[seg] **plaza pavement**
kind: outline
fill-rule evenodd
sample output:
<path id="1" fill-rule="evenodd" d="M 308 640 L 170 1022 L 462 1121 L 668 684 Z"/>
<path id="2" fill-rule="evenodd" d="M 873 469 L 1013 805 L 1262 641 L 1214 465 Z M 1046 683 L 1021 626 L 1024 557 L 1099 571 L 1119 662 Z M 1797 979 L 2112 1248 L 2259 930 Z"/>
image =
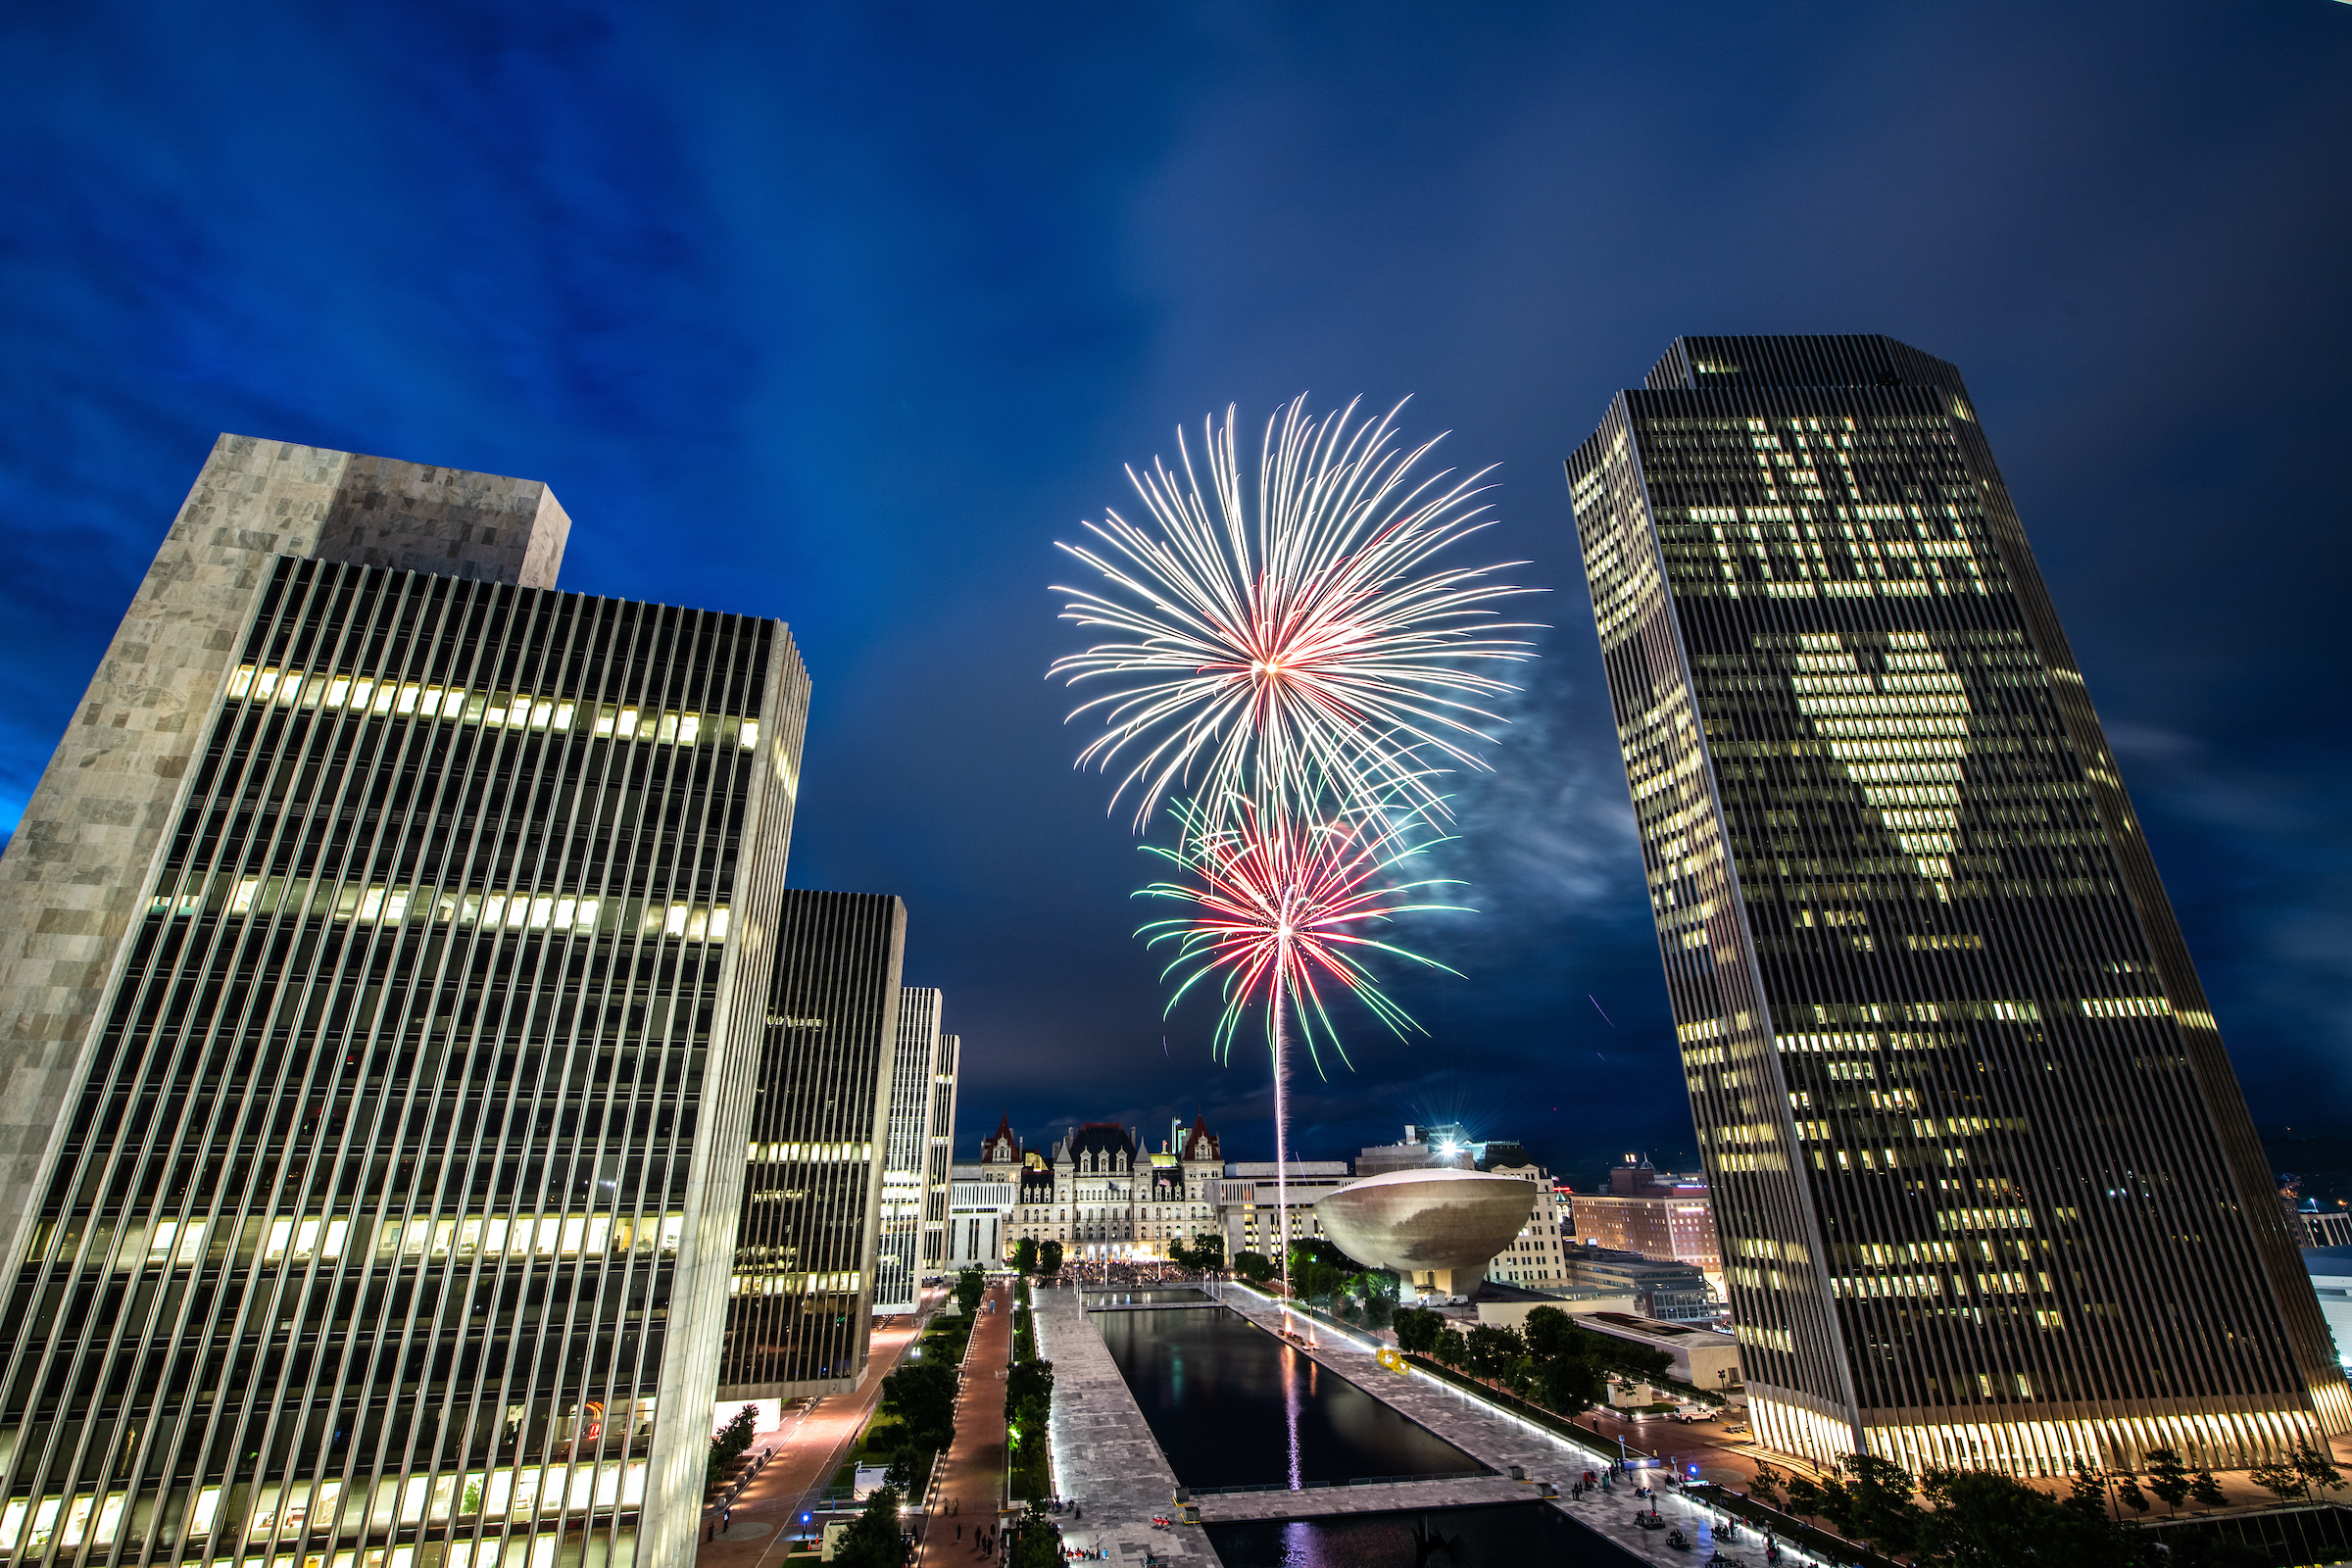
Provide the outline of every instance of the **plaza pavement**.
<path id="1" fill-rule="evenodd" d="M 1012 1292 L 1000 1283 L 990 1288 L 972 1332 L 963 1364 L 964 1374 L 956 1408 L 956 1436 L 933 1478 L 916 1568 L 944 1568 L 983 1560 L 976 1542 L 980 1528 L 997 1524 L 998 1507 L 1004 1494 L 1007 1447 L 1004 1401 L 1011 1339 Z"/>

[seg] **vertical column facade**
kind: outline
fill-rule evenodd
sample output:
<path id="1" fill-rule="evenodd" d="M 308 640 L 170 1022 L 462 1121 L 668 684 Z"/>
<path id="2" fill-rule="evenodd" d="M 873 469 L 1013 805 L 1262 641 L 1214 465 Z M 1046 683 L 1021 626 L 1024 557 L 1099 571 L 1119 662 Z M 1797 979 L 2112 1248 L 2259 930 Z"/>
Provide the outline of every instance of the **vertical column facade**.
<path id="1" fill-rule="evenodd" d="M 1569 481 L 1759 1437 L 1816 1460 L 1863 1447 L 1903 1462 L 2058 1472 L 2076 1460 L 2133 1466 L 2154 1446 L 2235 1467 L 2352 1426 L 2352 1404 L 2271 1192 L 2243 1100 L 2104 738 L 1957 370 L 1886 338 L 1683 338 L 1568 462 Z"/>
<path id="2" fill-rule="evenodd" d="M 758 1062 L 748 1144 L 748 1170 L 733 1250 L 733 1275 L 717 1382 L 719 1403 L 847 1392 L 864 1370 L 872 1313 L 882 1184 L 876 1178 L 885 1142 L 897 1040 L 906 910 L 896 897 L 795 889 L 785 892 L 772 957 L 764 1046 Z"/>
<path id="3" fill-rule="evenodd" d="M 937 1274 L 948 1267 L 952 1247 L 947 1233 L 950 1213 L 950 1192 L 957 1096 L 959 1037 L 953 1035 L 939 1036 L 930 1113 L 921 1267 L 926 1274 Z"/>
<path id="4" fill-rule="evenodd" d="M 890 1080 L 887 1132 L 880 1162 L 882 1193 L 873 1312 L 883 1314 L 912 1311 L 917 1301 L 931 1161 L 931 1122 L 940 1047 L 941 993 L 931 988 L 902 988 L 894 1061 Z"/>
<path id="5" fill-rule="evenodd" d="M 482 1561 L 679 1562 L 693 1547 L 725 1275 L 703 1262 L 739 1208 L 750 1080 L 797 780 L 808 682 L 781 624 L 511 585 L 283 556 L 265 561 L 216 689 L 193 715 L 191 759 L 112 959 L 72 1091 L 40 1167 L 12 1279 L 0 1395 L 0 1550 L 114 1562 L 303 1553 L 349 1565 L 464 1548 Z M 383 554 L 402 528 L 351 523 L 358 548 Z"/>

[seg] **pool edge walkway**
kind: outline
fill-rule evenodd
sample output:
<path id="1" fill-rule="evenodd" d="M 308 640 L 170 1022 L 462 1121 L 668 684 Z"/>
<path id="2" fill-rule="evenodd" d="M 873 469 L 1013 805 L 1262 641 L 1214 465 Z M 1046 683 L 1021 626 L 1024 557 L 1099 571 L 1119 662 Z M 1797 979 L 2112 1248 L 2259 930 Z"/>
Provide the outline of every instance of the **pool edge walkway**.
<path id="1" fill-rule="evenodd" d="M 1212 1568 L 1219 1562 L 1200 1528 L 1189 1526 L 1154 1527 L 1152 1519 L 1174 1515 L 1175 1477 L 1076 1289 L 1039 1286 L 1032 1293 L 1040 1356 L 1053 1363 L 1054 1385 L 1051 1425 L 1054 1485 L 1060 1497 L 1084 1510 L 1084 1518 L 1073 1518 L 1067 1507 L 1056 1519 L 1068 1544 L 1082 1548 L 1108 1548 L 1110 1561 L 1141 1566 L 1145 1559 Z"/>
<path id="2" fill-rule="evenodd" d="M 1604 1457 L 1597 1449 L 1539 1428 L 1419 1371 L 1402 1376 L 1379 1367 L 1361 1341 L 1316 1324 L 1319 1344 L 1308 1351 L 1316 1361 L 1505 1476 L 1513 1464 L 1522 1467 L 1530 1482 L 1552 1481 L 1562 1492 L 1586 1468 L 1599 1469 Z M 1677 1494 L 1663 1494 L 1653 1501 L 1660 1514 L 1690 1537 L 1691 1546 L 1679 1550 L 1664 1544 L 1665 1530 L 1643 1531 L 1632 1523 L 1635 1499 L 1621 1487 L 1612 1493 L 1553 1499 L 1553 1506 L 1642 1562 L 1703 1563 L 1716 1546 L 1713 1512 Z M 1268 1329 L 1280 1327 L 1282 1312 L 1277 1302 L 1230 1284 L 1216 1290 L 1218 1300 L 1250 1321 Z M 1743 1525 L 1738 1538 L 1720 1547 L 1733 1561 L 1761 1556 L 1761 1537 Z M 1435 1482 L 1395 1489 L 1333 1489 L 1344 1496 L 1359 1491 L 1409 1491 L 1419 1495 L 1390 1507 L 1438 1506 L 1420 1501 Z M 1783 1563 L 1807 1566 L 1818 1560 L 1784 1542 Z M 1359 1505 L 1313 1508 L 1319 1514 L 1374 1511 Z M 1519 1498 L 1533 1500 L 1533 1485 L 1505 1482 Z M 1287 1494 L 1304 1502 L 1317 1493 Z"/>

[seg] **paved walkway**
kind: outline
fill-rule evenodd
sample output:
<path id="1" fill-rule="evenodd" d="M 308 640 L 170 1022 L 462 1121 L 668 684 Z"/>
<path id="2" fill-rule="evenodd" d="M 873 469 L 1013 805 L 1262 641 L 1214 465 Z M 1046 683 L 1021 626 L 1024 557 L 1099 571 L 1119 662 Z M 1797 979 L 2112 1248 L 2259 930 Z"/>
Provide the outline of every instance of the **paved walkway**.
<path id="1" fill-rule="evenodd" d="M 768 1446 L 774 1454 L 733 1506 L 730 1524 L 715 1540 L 706 1540 L 698 1548 L 696 1568 L 779 1568 L 792 1544 L 792 1525 L 806 1498 L 821 1494 L 846 1457 L 848 1448 L 873 1412 L 883 1381 L 917 1336 L 917 1319 L 902 1315 L 873 1330 L 866 1370 L 854 1393 L 824 1396 L 800 1414 L 788 1413 L 783 1430 L 755 1440 L 753 1452 Z M 707 1511 L 703 1522 L 706 1535 L 715 1518 Z"/>
<path id="2" fill-rule="evenodd" d="M 998 1505 L 1004 1498 L 1007 1448 L 1004 1408 L 1005 1368 L 1010 1356 L 1012 1295 L 1009 1285 L 993 1285 L 974 1326 L 963 1364 L 964 1374 L 956 1408 L 956 1437 L 935 1470 L 917 1568 L 944 1568 L 981 1560 L 976 1535 L 983 1526 L 995 1526 Z"/>
<path id="3" fill-rule="evenodd" d="M 1535 1497 L 1533 1482 L 1550 1481 L 1563 1492 L 1586 1471 L 1615 1458 L 1615 1442 L 1574 1444 L 1422 1373 L 1402 1377 L 1377 1367 L 1368 1342 L 1321 1328 L 1313 1358 L 1490 1466 L 1496 1475 L 1463 1480 L 1272 1493 L 1217 1494 L 1198 1499 L 1204 1524 L 1269 1517 L 1331 1516 Z M 1114 1559 L 1140 1565 L 1146 1548 L 1162 1561 L 1214 1562 L 1203 1534 L 1195 1528 L 1154 1529 L 1149 1519 L 1170 1512 L 1175 1479 L 1102 1341 L 1071 1292 L 1040 1292 L 1040 1329 L 1056 1366 L 1055 1456 L 1063 1494 L 1088 1504 L 1088 1519 L 1065 1530 L 1079 1545 L 1112 1545 Z M 1654 1499 L 1660 1514 L 1693 1542 L 1687 1551 L 1667 1546 L 1664 1530 L 1643 1531 L 1633 1523 L 1638 1504 L 1628 1486 L 1551 1504 L 1642 1562 L 1702 1563 L 1715 1547 L 1713 1512 L 1670 1492 Z M 1246 1289 L 1221 1289 L 1224 1303 L 1261 1326 L 1279 1326 L 1280 1308 Z M 1731 1559 L 1761 1558 L 1759 1538 L 1745 1526 L 1723 1548 Z M 1805 1565 L 1814 1559 L 1785 1544 L 1783 1562 Z M 1065 1406 L 1060 1390 L 1077 1383 L 1082 1396 Z M 1512 1465 L 1523 1468 L 1526 1482 L 1507 1480 Z"/>

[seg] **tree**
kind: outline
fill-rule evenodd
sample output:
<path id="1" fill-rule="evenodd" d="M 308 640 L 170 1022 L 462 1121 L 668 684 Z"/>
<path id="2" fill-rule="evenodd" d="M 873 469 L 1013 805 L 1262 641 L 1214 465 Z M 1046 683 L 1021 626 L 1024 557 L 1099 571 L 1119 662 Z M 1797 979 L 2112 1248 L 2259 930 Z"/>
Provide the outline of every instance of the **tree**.
<path id="1" fill-rule="evenodd" d="M 928 1475 L 929 1450 L 918 1450 L 913 1445 L 900 1448 L 885 1471 L 885 1481 L 893 1489 L 909 1495 L 915 1493 L 918 1483 Z"/>
<path id="2" fill-rule="evenodd" d="M 2308 1444 L 2299 1444 L 2289 1456 L 2288 1462 L 2305 1484 L 2305 1494 L 2316 1498 L 2320 1492 L 2341 1490 L 2346 1483 L 2327 1450 Z"/>
<path id="3" fill-rule="evenodd" d="M 1439 1336 L 1446 1332 L 1445 1320 L 1441 1314 L 1421 1308 L 1408 1308 L 1396 1312 L 1394 1321 L 1394 1328 L 1400 1349 L 1411 1352 L 1428 1353 L 1436 1344 Z"/>
<path id="4" fill-rule="evenodd" d="M 724 1466 L 749 1448 L 755 1434 L 759 1412 L 757 1406 L 746 1404 L 713 1435 L 708 1464 L 707 1476 L 712 1480 Z"/>
<path id="5" fill-rule="evenodd" d="M 1544 1306 L 1532 1309 L 1524 1321 L 1522 1332 L 1530 1352 L 1541 1358 L 1586 1354 L 1585 1335 L 1574 1326 L 1568 1314 L 1556 1307 Z"/>
<path id="6" fill-rule="evenodd" d="M 1524 1343 L 1515 1331 L 1497 1325 L 1480 1324 L 1469 1329 L 1465 1357 L 1468 1367 L 1475 1375 L 1485 1378 L 1497 1378 L 1526 1351 Z"/>
<path id="7" fill-rule="evenodd" d="M 2180 1505 L 2190 1495 L 2191 1482 L 2183 1461 L 2178 1453 L 2167 1448 L 2158 1448 L 2147 1451 L 2144 1457 L 2149 1467 L 2149 1489 L 2159 1498 L 2167 1503 L 2170 1511 L 2177 1516 Z"/>
<path id="8" fill-rule="evenodd" d="M 1014 1244 L 1013 1266 L 1018 1273 L 1025 1275 L 1035 1272 L 1038 1268 L 1039 1252 L 1038 1244 L 1034 1238 L 1023 1237 Z"/>
<path id="9" fill-rule="evenodd" d="M 953 1442 L 957 1376 L 956 1367 L 942 1362 L 918 1362 L 904 1366 L 886 1376 L 882 1386 L 882 1409 L 899 1417 L 905 1426 L 908 1446 L 933 1452 L 946 1450 Z"/>
<path id="10" fill-rule="evenodd" d="M 2222 1506 L 2226 1501 L 2226 1495 L 2209 1468 L 2199 1468 L 2190 1479 L 2189 1492 L 2191 1498 L 2200 1505 L 2208 1508 Z"/>
<path id="11" fill-rule="evenodd" d="M 1213 1232 L 1203 1232 L 1193 1237 L 1189 1243 L 1179 1240 L 1169 1242 L 1168 1249 L 1171 1260 L 1188 1269 L 1214 1271 L 1222 1268 L 1224 1259 L 1223 1237 Z"/>
<path id="12" fill-rule="evenodd" d="M 1841 1465 L 1853 1500 L 1851 1518 L 1854 1528 L 1890 1554 L 1908 1550 L 1917 1531 L 1921 1510 L 1913 1500 L 1914 1481 L 1910 1473 L 1896 1462 L 1872 1454 L 1857 1452 L 1846 1455 Z"/>
<path id="13" fill-rule="evenodd" d="M 1759 1461 L 1750 1488 L 1750 1494 L 1770 1505 L 1778 1506 L 1781 1501 L 1781 1491 L 1789 1478 L 1778 1471 L 1767 1462 Z"/>
<path id="14" fill-rule="evenodd" d="M 2105 1475 L 2084 1460 L 2078 1458 L 2070 1482 L 2070 1495 L 2065 1505 L 2087 1517 L 2104 1519 L 2108 1514 Z"/>
<path id="15" fill-rule="evenodd" d="M 985 1276 L 978 1267 L 967 1267 L 959 1273 L 955 1289 L 955 1297 L 962 1312 L 968 1316 L 975 1313 L 986 1293 L 987 1288 Z"/>
<path id="16" fill-rule="evenodd" d="M 1606 1375 L 1592 1362 L 1575 1356 L 1556 1356 L 1538 1362 L 1535 1377 L 1537 1396 L 1548 1408 L 1565 1415 L 1572 1415 L 1598 1402 L 1603 1396 Z"/>
<path id="17" fill-rule="evenodd" d="M 1824 1487 L 1810 1477 L 1792 1474 L 1786 1483 L 1786 1493 L 1788 1509 L 1809 1520 L 1824 1517 L 1828 1498 Z"/>
<path id="18" fill-rule="evenodd" d="M 1447 1328 L 1441 1332 L 1429 1353 L 1442 1364 L 1450 1368 L 1459 1368 L 1466 1358 L 1466 1336 Z"/>
<path id="19" fill-rule="evenodd" d="M 1018 1363 L 1007 1370 L 1004 1411 L 1006 1420 L 1042 1431 L 1050 1410 L 1054 1387 L 1054 1367 L 1052 1361 L 1030 1360 Z"/>
<path id="20" fill-rule="evenodd" d="M 2249 1478 L 2257 1485 L 2271 1492 L 2282 1501 L 2290 1497 L 2308 1493 L 2309 1484 L 2294 1466 L 2288 1463 L 2273 1462 L 2254 1467 L 2249 1473 Z"/>
<path id="21" fill-rule="evenodd" d="M 1012 1526 L 1006 1560 L 1008 1568 L 1064 1568 L 1062 1538 L 1057 1528 L 1042 1506 L 1033 1502 L 1028 1510 Z"/>
<path id="22" fill-rule="evenodd" d="M 1040 1273 L 1050 1275 L 1057 1273 L 1062 1261 L 1064 1252 L 1063 1245 L 1060 1241 L 1050 1239 L 1041 1244 L 1039 1252 L 1038 1267 Z"/>
<path id="23" fill-rule="evenodd" d="M 1934 1506 L 1918 1515 L 1912 1525 L 1911 1544 L 1918 1563 L 1958 1568 L 2001 1568 L 2020 1563 L 2065 1563 L 2071 1568 L 2123 1568 L 2133 1560 L 2132 1536 L 2101 1513 L 2083 1511 L 2006 1473 L 1932 1468 L 1922 1479 L 1923 1494 Z"/>
<path id="24" fill-rule="evenodd" d="M 1261 1286 L 1276 1276 L 1279 1270 L 1272 1260 L 1253 1250 L 1241 1250 L 1233 1256 L 1233 1270 L 1252 1285 Z"/>
<path id="25" fill-rule="evenodd" d="M 2151 1505 L 2139 1486 L 2136 1477 L 2128 1471 L 2117 1476 L 2116 1492 L 2122 1502 L 2132 1509 L 2135 1514 L 2145 1514 Z"/>
<path id="26" fill-rule="evenodd" d="M 852 1522 L 835 1545 L 834 1568 L 901 1568 L 904 1553 L 899 1517 L 900 1494 L 887 1486 L 870 1493 L 860 1516 Z"/>

